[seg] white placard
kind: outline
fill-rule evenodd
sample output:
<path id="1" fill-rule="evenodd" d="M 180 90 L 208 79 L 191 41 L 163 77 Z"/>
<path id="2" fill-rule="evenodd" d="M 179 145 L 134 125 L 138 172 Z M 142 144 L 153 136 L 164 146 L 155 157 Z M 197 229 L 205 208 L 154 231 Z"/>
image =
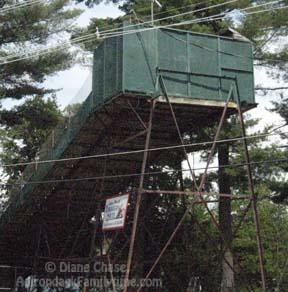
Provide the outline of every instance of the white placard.
<path id="1" fill-rule="evenodd" d="M 127 210 L 129 197 L 129 193 L 124 195 L 112 198 L 106 200 L 104 215 L 102 229 L 104 230 L 108 230 L 119 229 L 124 228 Z"/>

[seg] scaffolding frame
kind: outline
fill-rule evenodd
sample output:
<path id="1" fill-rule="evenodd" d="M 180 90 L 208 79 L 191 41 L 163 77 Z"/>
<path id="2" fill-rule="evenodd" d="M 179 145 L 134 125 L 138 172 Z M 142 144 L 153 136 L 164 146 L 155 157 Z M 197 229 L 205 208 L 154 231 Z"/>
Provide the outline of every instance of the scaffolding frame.
<path id="1" fill-rule="evenodd" d="M 229 77 L 223 77 L 226 79 L 230 79 L 233 81 L 230 88 L 217 129 L 206 164 L 205 170 L 198 187 L 195 174 L 191 166 L 182 136 L 172 104 L 171 104 L 163 76 L 160 72 L 165 70 L 158 69 L 158 80 L 166 101 L 169 106 L 177 131 L 180 142 L 183 147 L 184 156 L 187 163 L 197 191 L 196 193 L 200 201 L 205 207 L 214 225 L 218 231 L 224 246 L 224 250 L 230 249 L 231 250 L 223 235 L 217 220 L 209 208 L 207 201 L 202 196 L 202 190 L 206 180 L 208 168 L 215 152 L 217 140 L 218 140 L 226 115 L 228 106 L 233 94 L 236 95 L 238 116 L 241 126 L 245 155 L 247 166 L 248 186 L 250 194 L 249 203 L 244 212 L 237 230 L 239 229 L 247 214 L 251 206 L 252 208 L 256 234 L 259 259 L 259 266 L 261 274 L 262 287 L 263 291 L 266 291 L 266 281 L 264 265 L 264 254 L 262 241 L 260 231 L 260 227 L 257 206 L 257 197 L 254 190 L 254 186 L 250 162 L 250 158 L 246 136 L 245 126 L 239 93 L 237 78 Z M 146 135 L 145 150 L 143 158 L 141 173 L 134 216 L 131 239 L 130 242 L 129 253 L 127 261 L 127 269 L 124 282 L 124 292 L 128 292 L 128 283 L 131 267 L 138 220 L 142 194 L 145 193 L 143 189 L 143 183 L 148 154 L 149 144 L 151 133 L 153 112 L 155 108 L 155 100 L 153 100 L 148 123 L 148 130 Z M 184 220 L 190 209 L 187 208 L 178 224 L 149 271 L 145 277 L 145 281 L 147 280 L 153 271 L 184 221 Z M 183 195 L 183 192 L 174 191 L 174 192 L 162 190 L 146 190 L 146 192 L 179 195 Z M 229 263 L 224 256 L 224 260 L 229 267 L 231 269 L 235 272 L 230 263 Z M 218 78 L 221 84 L 221 76 L 211 76 Z M 141 291 L 142 287 L 141 285 L 137 292 Z M 228 198 L 232 199 L 233 195 L 228 196 Z M 190 73 L 191 75 L 195 75 L 195 73 Z M 233 235 L 235 236 L 235 231 Z"/>
<path id="2" fill-rule="evenodd" d="M 98 259 L 113 263 L 117 262 L 125 248 L 128 247 L 127 266 L 124 282 L 123 292 L 129 291 L 128 284 L 130 275 L 133 271 L 133 260 L 134 248 L 137 235 L 137 228 L 141 222 L 139 222 L 139 214 L 141 206 L 142 194 L 167 194 L 179 196 L 194 196 L 195 200 L 186 210 L 165 245 L 160 250 L 159 255 L 152 265 L 149 271 L 145 276 L 145 281 L 149 278 L 178 231 L 182 225 L 187 214 L 191 211 L 191 207 L 198 205 L 204 206 L 211 219 L 213 224 L 218 231 L 225 250 L 227 249 L 231 250 L 230 246 L 226 241 L 223 235 L 216 218 L 209 208 L 208 203 L 217 202 L 222 197 L 232 200 L 247 200 L 249 201 L 234 232 L 234 237 L 244 221 L 249 210 L 252 209 L 257 241 L 257 247 L 259 258 L 259 268 L 261 273 L 262 289 L 266 292 L 266 284 L 264 262 L 264 255 L 257 209 L 257 197 L 255 193 L 249 155 L 248 144 L 246 138 L 245 124 L 238 89 L 237 80 L 229 77 L 232 81 L 232 85 L 228 94 L 214 138 L 207 161 L 204 173 L 202 177 L 199 185 L 197 185 L 195 173 L 189 161 L 188 152 L 185 145 L 175 112 L 166 88 L 164 79 L 160 68 L 158 74 L 157 84 L 161 89 L 165 101 L 169 108 L 182 148 L 184 156 L 188 164 L 191 176 L 195 185 L 196 191 L 192 192 L 180 191 L 144 189 L 144 180 L 148 163 L 149 149 L 153 124 L 153 115 L 159 101 L 159 96 L 152 98 L 149 103 L 149 118 L 146 123 L 137 112 L 129 100 L 125 101 L 127 106 L 131 111 L 142 128 L 138 133 L 115 143 L 112 141 L 107 141 L 106 149 L 107 153 L 114 147 L 118 147 L 134 140 L 140 137 L 144 137 L 145 142 L 145 146 L 141 163 L 141 172 L 136 193 L 136 200 L 133 215 L 133 222 L 131 236 L 126 234 L 126 241 L 116 258 L 110 258 L 110 252 L 118 234 L 116 234 L 107 249 L 105 256 Z M 245 158 L 247 166 L 248 187 L 250 195 L 216 194 L 210 194 L 218 197 L 218 200 L 206 200 L 202 195 L 210 195 L 203 190 L 207 177 L 207 172 L 213 156 L 215 153 L 217 142 L 223 126 L 232 96 L 236 98 L 238 116 L 241 127 Z M 96 216 L 100 216 L 101 210 L 101 204 L 106 199 L 101 197 L 103 188 L 105 184 L 105 177 L 100 183 L 100 191 L 96 185 L 91 197 L 98 202 L 96 207 L 93 212 Z M 89 254 L 87 258 L 73 259 L 74 260 L 93 262 L 97 258 L 94 254 L 96 232 L 99 228 L 102 219 L 97 219 L 97 225 L 92 228 L 91 244 Z M 83 225 L 88 218 L 84 218 L 71 248 L 70 254 L 72 254 L 79 240 L 79 235 Z M 37 262 L 41 259 L 43 260 L 54 259 L 49 257 L 45 258 L 38 257 L 38 250 L 35 251 L 33 269 L 37 271 Z M 38 244 L 46 231 L 40 225 Z M 69 257 L 62 258 L 63 250 L 61 250 L 58 257 L 53 260 L 69 260 Z M 108 132 L 108 127 L 100 117 L 97 117 L 102 125 Z M 104 162 L 103 169 L 103 178 L 106 174 L 106 162 Z M 205 230 L 201 230 L 209 241 L 211 239 Z M 65 249 L 69 243 L 70 238 L 67 237 L 67 241 L 64 246 Z M 227 262 L 225 263 L 235 272 L 234 268 Z M 215 76 L 221 84 L 221 76 Z M 141 286 L 137 291 L 141 291 L 143 287 Z M 113 279 L 113 272 L 109 274 Z M 49 243 L 47 243 L 47 249 L 49 249 Z M 103 240 L 106 240 L 103 233 Z M 114 284 L 113 291 L 116 291 Z"/>

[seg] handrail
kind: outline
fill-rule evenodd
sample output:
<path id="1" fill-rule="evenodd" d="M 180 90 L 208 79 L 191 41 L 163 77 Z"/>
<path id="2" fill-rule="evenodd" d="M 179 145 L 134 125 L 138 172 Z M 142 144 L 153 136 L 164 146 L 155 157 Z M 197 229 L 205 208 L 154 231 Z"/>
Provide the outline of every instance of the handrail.
<path id="1" fill-rule="evenodd" d="M 161 72 L 165 72 L 179 74 L 188 75 L 192 75 L 205 77 L 209 77 L 221 79 L 233 80 L 236 81 L 236 77 L 234 77 L 223 75 L 224 76 L 219 75 L 209 74 L 194 72 L 189 72 L 174 70 L 161 68 L 157 67 L 156 70 L 157 73 Z"/>

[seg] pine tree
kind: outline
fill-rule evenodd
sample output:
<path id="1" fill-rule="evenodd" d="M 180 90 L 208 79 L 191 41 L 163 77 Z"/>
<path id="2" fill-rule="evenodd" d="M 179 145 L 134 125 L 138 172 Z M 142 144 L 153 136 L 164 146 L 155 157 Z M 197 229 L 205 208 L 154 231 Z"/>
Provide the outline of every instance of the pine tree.
<path id="1" fill-rule="evenodd" d="M 69 0 L 54 0 L 50 2 L 42 2 L 19 8 L 14 7 L 8 10 L 8 7 L 19 2 L 13 0 L 11 1 L 5 1 L 5 5 L 1 8 L 6 10 L 0 11 L 0 102 L 8 98 L 20 100 L 26 97 L 51 93 L 50 88 L 43 88 L 42 84 L 46 78 L 60 71 L 69 68 L 74 62 L 73 54 L 68 49 L 54 51 L 38 56 L 35 52 L 32 58 L 19 58 L 16 56 L 20 54 L 34 52 L 40 49 L 46 48 L 52 42 L 62 42 L 70 33 L 74 31 L 73 21 L 82 11 L 78 9 L 72 9 L 68 7 Z M 0 124 L 4 125 L 13 123 L 13 112 L 6 111 L 1 113 L 0 120 Z M 14 58 L 10 56 L 16 55 Z"/>
<path id="2" fill-rule="evenodd" d="M 72 22 L 83 12 L 78 9 L 70 9 L 68 0 L 41 1 L 28 5 L 29 1 L 18 2 L 14 0 L 1 1 L 0 16 L 0 133 L 1 152 L 0 157 L 1 165 L 30 161 L 34 159 L 51 130 L 62 117 L 55 100 L 55 96 L 49 97 L 53 91 L 42 86 L 47 77 L 53 75 L 59 71 L 67 69 L 75 63 L 74 53 L 68 49 L 51 51 L 38 57 L 36 52 L 31 58 L 31 53 L 48 47 L 52 43 L 61 42 L 65 39 L 69 40 L 69 36 L 76 28 Z M 25 167 L 21 164 L 16 167 L 2 167 L 0 176 L 9 182 L 13 182 L 20 177 Z M 11 99 L 10 104 L 17 100 L 22 104 L 8 109 L 1 105 L 7 99 Z M 8 187 L 4 186 L 1 196 L 6 196 Z M 15 7 L 20 3 L 23 7 Z M 26 59 L 26 54 L 30 55 Z"/>

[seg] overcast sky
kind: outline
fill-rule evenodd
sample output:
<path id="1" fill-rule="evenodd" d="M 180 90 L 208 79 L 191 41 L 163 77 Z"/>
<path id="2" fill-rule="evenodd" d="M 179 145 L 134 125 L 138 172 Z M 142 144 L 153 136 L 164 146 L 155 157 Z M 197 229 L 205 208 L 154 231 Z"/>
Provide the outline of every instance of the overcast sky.
<path id="1" fill-rule="evenodd" d="M 64 106 L 70 103 L 70 101 L 75 99 L 80 100 L 86 97 L 89 93 L 89 84 L 91 88 L 91 82 L 86 81 L 90 73 L 90 70 L 81 65 L 77 65 L 69 70 L 63 71 L 52 77 L 48 78 L 45 84 L 48 88 L 62 89 L 57 93 L 57 98 L 60 105 Z M 85 10 L 85 12 L 79 17 L 77 21 L 77 25 L 84 27 L 88 25 L 91 18 L 96 17 L 104 18 L 109 17 L 117 17 L 121 15 L 121 11 L 119 11 L 116 5 L 111 4 L 107 5 L 102 3 L 89 9 L 83 4 L 77 5 L 75 7 Z M 82 88 L 84 90 L 79 90 Z"/>

